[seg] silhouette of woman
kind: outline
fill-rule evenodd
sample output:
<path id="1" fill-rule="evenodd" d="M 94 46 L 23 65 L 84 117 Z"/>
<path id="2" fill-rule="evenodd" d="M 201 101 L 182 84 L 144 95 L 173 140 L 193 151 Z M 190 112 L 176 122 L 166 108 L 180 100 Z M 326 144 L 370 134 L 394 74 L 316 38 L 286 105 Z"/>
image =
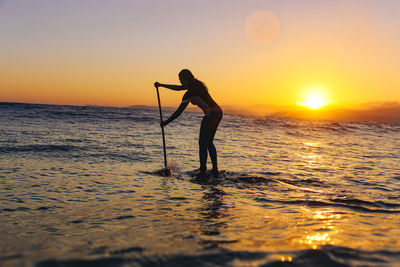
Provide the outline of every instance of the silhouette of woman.
<path id="1" fill-rule="evenodd" d="M 187 90 L 183 97 L 180 105 L 176 111 L 165 121 L 161 122 L 161 127 L 165 126 L 181 115 L 181 114 L 190 102 L 194 105 L 196 105 L 201 108 L 205 115 L 202 120 L 199 137 L 199 147 L 200 169 L 199 177 L 204 179 L 207 168 L 207 151 L 210 155 L 213 167 L 212 172 L 214 177 L 218 177 L 219 174 L 217 160 L 217 152 L 213 142 L 216 131 L 223 115 L 222 109 L 218 105 L 211 97 L 208 92 L 208 88 L 204 84 L 204 83 L 196 79 L 188 69 L 182 69 L 179 74 L 179 79 L 182 85 L 169 85 L 156 82 L 153 84 L 157 87 L 164 87 L 176 91 Z"/>

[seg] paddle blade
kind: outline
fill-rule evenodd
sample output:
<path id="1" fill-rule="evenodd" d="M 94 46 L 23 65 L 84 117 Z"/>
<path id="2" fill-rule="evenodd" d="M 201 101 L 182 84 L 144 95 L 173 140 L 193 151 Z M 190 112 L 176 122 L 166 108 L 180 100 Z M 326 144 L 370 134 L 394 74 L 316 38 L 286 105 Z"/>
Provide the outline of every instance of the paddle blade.
<path id="1" fill-rule="evenodd" d="M 165 167 L 161 169 L 153 172 L 153 174 L 155 174 L 161 176 L 171 176 L 171 169 L 167 167 L 166 169 Z"/>

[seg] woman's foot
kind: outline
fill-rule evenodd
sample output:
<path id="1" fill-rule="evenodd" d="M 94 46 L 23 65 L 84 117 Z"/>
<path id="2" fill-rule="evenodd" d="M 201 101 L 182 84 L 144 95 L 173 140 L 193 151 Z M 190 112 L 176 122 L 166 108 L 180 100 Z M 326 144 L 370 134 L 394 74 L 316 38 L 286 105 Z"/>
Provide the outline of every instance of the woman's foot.
<path id="1" fill-rule="evenodd" d="M 212 172 L 214 178 L 218 178 L 219 177 L 219 173 L 218 168 L 214 168 L 213 167 Z"/>
<path id="2" fill-rule="evenodd" d="M 203 179 L 207 178 L 206 170 L 208 169 L 200 167 L 199 172 L 196 177 L 198 179 L 205 180 Z"/>

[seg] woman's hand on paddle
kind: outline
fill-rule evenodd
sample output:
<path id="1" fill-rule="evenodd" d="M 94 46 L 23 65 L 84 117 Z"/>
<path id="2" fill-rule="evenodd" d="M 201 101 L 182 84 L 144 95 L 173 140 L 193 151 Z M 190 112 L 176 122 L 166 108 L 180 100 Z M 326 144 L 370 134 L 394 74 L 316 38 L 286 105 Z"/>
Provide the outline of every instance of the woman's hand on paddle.
<path id="1" fill-rule="evenodd" d="M 156 82 L 155 81 L 154 86 L 158 88 L 158 86 L 159 88 L 161 84 L 158 82 Z"/>
<path id="2" fill-rule="evenodd" d="M 164 127 L 169 123 L 167 121 L 164 121 L 159 124 L 161 125 L 159 126 Z"/>

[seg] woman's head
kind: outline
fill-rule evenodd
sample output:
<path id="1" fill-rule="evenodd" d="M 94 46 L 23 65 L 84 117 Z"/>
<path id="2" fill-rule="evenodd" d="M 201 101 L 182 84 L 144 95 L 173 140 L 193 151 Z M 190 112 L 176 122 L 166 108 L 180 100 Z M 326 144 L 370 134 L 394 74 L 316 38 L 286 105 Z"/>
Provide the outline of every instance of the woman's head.
<path id="1" fill-rule="evenodd" d="M 195 78 L 193 74 L 188 69 L 184 69 L 179 72 L 179 79 L 182 85 L 187 85 L 195 81 Z"/>

